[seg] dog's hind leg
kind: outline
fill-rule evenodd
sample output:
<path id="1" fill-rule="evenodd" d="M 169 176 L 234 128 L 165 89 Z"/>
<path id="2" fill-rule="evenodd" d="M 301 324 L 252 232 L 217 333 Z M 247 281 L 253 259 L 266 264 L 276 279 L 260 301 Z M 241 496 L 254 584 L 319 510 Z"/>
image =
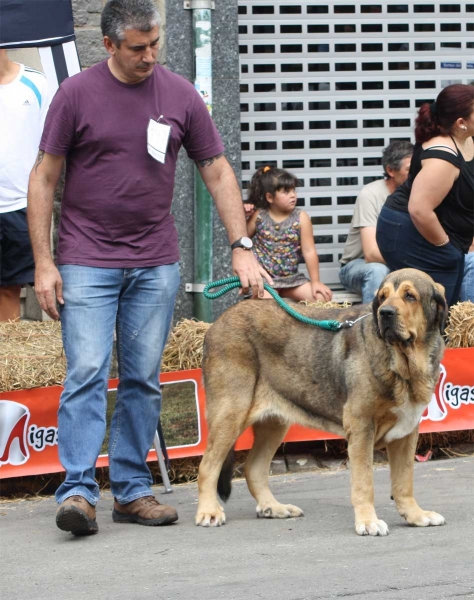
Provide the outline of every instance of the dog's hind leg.
<path id="1" fill-rule="evenodd" d="M 413 495 L 413 482 L 414 460 L 416 445 L 418 437 L 418 429 L 415 429 L 412 433 L 403 438 L 395 440 L 387 444 L 387 449 L 390 467 L 392 487 L 392 495 L 397 507 L 399 514 L 404 517 L 409 525 L 422 527 L 442 525 L 446 523 L 443 516 L 435 512 L 422 510 L 418 505 Z"/>
<path id="2" fill-rule="evenodd" d="M 199 496 L 198 509 L 195 521 L 196 525 L 207 526 L 222 526 L 226 521 L 224 510 L 217 499 L 217 485 L 222 468 L 238 437 L 245 428 L 245 414 L 238 414 L 226 415 L 222 418 L 216 419 L 214 426 L 213 419 L 209 422 L 209 436 L 206 450 L 199 468 L 198 483 Z M 228 464 L 225 472 L 229 471 Z"/>
<path id="3" fill-rule="evenodd" d="M 303 516 L 303 511 L 295 505 L 285 505 L 278 502 L 270 491 L 268 479 L 271 461 L 278 447 L 281 443 L 289 427 L 287 424 L 283 424 L 275 419 L 269 419 L 254 424 L 254 443 L 245 464 L 245 475 L 250 492 L 257 502 L 257 516 L 267 518 L 286 518 Z"/>

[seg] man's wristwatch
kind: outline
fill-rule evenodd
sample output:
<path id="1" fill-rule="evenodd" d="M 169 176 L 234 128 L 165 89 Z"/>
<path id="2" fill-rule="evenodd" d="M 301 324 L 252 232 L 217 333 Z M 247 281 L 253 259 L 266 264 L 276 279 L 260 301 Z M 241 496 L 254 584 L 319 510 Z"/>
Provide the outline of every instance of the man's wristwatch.
<path id="1" fill-rule="evenodd" d="M 252 240 L 248 237 L 241 237 L 233 243 L 231 245 L 231 250 L 233 250 L 237 248 L 241 248 L 245 250 L 251 250 L 253 246 L 253 244 Z"/>

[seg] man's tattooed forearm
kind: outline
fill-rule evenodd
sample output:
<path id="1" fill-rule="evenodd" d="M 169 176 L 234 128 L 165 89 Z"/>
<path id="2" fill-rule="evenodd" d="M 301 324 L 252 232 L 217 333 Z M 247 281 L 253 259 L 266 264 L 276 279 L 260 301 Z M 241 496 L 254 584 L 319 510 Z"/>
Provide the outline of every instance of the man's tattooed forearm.
<path id="1" fill-rule="evenodd" d="M 196 161 L 196 162 L 199 167 L 203 167 L 210 166 L 216 160 L 223 156 L 223 153 L 221 153 L 217 155 L 216 156 Z"/>
<path id="2" fill-rule="evenodd" d="M 41 163 L 44 157 L 45 152 L 43 150 L 39 150 L 35 165 L 35 173 L 37 173 L 37 169 Z"/>

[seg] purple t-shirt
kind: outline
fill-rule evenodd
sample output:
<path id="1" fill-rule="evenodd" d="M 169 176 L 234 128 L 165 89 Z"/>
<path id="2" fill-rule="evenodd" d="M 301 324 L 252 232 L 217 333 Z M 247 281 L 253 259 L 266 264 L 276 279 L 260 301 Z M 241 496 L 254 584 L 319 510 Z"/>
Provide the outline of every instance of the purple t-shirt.
<path id="1" fill-rule="evenodd" d="M 47 153 L 66 156 L 66 176 L 58 234 L 57 263 L 116 268 L 148 267 L 174 263 L 179 259 L 177 234 L 170 210 L 173 192 L 176 162 L 179 149 L 183 144 L 191 160 L 202 160 L 223 152 L 224 147 L 202 97 L 188 81 L 158 65 L 147 79 L 140 83 L 131 85 L 120 82 L 109 70 L 106 60 L 89 69 L 65 80 L 57 92 L 49 109 L 40 146 Z M 162 116 L 160 121 L 172 126 L 164 165 L 156 160 L 147 152 L 147 129 L 150 118 L 157 120 Z"/>

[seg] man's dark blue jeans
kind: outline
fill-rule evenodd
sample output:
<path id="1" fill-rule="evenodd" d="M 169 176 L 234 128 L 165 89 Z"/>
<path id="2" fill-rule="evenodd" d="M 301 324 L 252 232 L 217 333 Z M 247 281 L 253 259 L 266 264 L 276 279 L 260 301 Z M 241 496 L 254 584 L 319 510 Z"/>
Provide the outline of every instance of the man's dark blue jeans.
<path id="1" fill-rule="evenodd" d="M 393 210 L 384 205 L 378 219 L 376 233 L 377 244 L 383 257 L 391 271 L 406 268 L 413 268 L 421 270 L 428 274 L 438 283 L 444 286 L 446 299 L 449 306 L 455 304 L 459 298 L 464 269 L 464 254 L 451 243 L 440 247 L 433 245 L 420 234 L 414 225 L 408 213 Z"/>

